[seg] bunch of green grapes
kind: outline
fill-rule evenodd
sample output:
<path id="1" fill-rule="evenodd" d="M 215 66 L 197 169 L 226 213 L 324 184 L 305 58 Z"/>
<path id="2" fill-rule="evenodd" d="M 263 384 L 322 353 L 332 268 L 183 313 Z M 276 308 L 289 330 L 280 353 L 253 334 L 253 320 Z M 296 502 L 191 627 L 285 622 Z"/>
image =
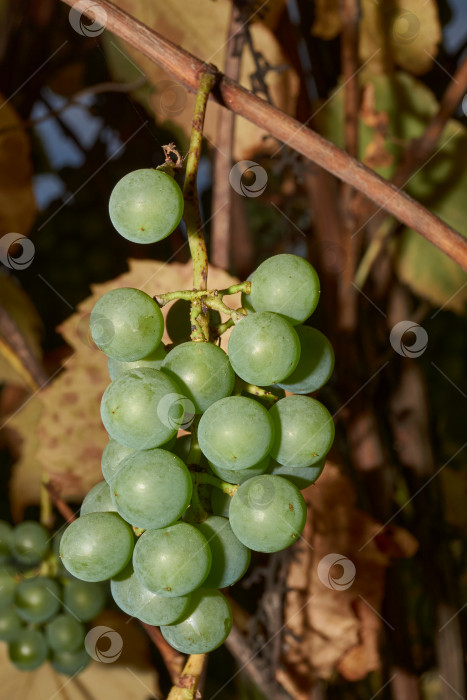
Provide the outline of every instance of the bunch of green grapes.
<path id="1" fill-rule="evenodd" d="M 85 583 L 69 576 L 61 565 L 57 554 L 50 545 L 51 537 L 46 528 L 34 521 L 26 521 L 13 528 L 9 523 L 0 520 L 0 640 L 8 643 L 10 661 L 18 668 L 27 671 L 36 669 L 48 660 L 54 669 L 63 674 L 74 675 L 85 668 L 90 658 L 84 646 L 86 631 L 85 623 L 96 617 L 105 605 L 105 595 L 101 585 L 94 583 Z"/>

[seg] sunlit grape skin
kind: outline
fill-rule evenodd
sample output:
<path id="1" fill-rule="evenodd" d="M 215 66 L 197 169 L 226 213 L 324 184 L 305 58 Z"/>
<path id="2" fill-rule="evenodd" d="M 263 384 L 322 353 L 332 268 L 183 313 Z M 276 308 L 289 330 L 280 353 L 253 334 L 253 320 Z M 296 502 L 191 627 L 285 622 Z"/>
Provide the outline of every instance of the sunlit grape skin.
<path id="1" fill-rule="evenodd" d="M 116 512 L 117 509 L 111 497 L 111 491 L 107 482 L 104 480 L 95 485 L 86 495 L 81 505 L 80 514 L 81 516 L 89 513 L 100 512 Z"/>
<path id="2" fill-rule="evenodd" d="M 293 395 L 280 400 L 271 408 L 269 413 L 274 422 L 275 432 L 274 442 L 271 452 L 272 457 L 282 465 L 296 467 L 309 467 L 320 461 L 329 451 L 333 443 L 335 430 L 332 418 L 325 406 L 315 399 L 309 397 Z"/>
<path id="3" fill-rule="evenodd" d="M 190 607 L 185 617 L 175 624 L 161 627 L 161 631 L 168 644 L 185 654 L 196 654 L 207 653 L 219 647 L 225 640 L 229 634 L 232 626 L 232 614 L 229 603 L 223 595 L 217 589 L 200 588 L 192 593 Z"/>
<path id="4" fill-rule="evenodd" d="M 60 555 L 63 563 L 67 570 L 81 580 L 95 582 L 105 580 L 115 575 L 125 567 L 131 557 L 134 544 L 133 530 L 117 513 L 104 512 L 86 514 L 82 516 L 70 524 L 65 531 L 60 543 Z"/>
<path id="5" fill-rule="evenodd" d="M 244 545 L 255 551 L 270 553 L 284 549 L 294 543 L 302 532 L 306 519 L 306 504 L 300 492 L 296 486 L 282 477 L 269 475 L 263 475 L 253 478 L 242 484 L 232 498 L 229 513 L 229 519 L 233 532 Z"/>
<path id="6" fill-rule="evenodd" d="M 190 503 L 192 492 L 192 480 L 189 472 L 182 460 L 166 450 L 157 449 L 137 451 L 127 457 L 121 464 L 112 481 L 113 500 L 121 516 L 133 526 L 145 529 L 158 529 L 171 524 L 180 518 Z"/>
<path id="7" fill-rule="evenodd" d="M 115 360 L 129 362 L 140 360 L 155 351 L 161 340 L 164 328 L 163 316 L 158 305 L 149 295 L 138 289 L 124 287 L 108 291 L 96 302 L 90 316 L 90 328 L 93 339 L 97 346 L 107 355 Z"/>
<path id="8" fill-rule="evenodd" d="M 139 538 L 136 544 L 133 559 L 134 570 L 142 585 L 158 595 L 169 597 L 183 595 L 191 592 L 202 584 L 209 572 L 211 565 L 211 552 L 204 536 L 194 527 L 186 523 L 177 523 L 169 527 L 157 530 L 146 530 Z"/>
<path id="9" fill-rule="evenodd" d="M 101 415 L 104 426 L 111 437 L 121 444 L 138 450 L 159 447 L 175 435 L 181 422 L 177 422 L 177 416 L 172 416 L 169 409 L 173 405 L 167 399 L 168 395 L 183 396 L 181 390 L 173 380 L 158 370 L 145 368 L 125 372 L 119 376 L 109 385 L 104 393 L 101 404 Z"/>
<path id="10" fill-rule="evenodd" d="M 271 447 L 273 440 L 273 428 L 271 419 L 267 410 L 260 404 L 252 399 L 235 396 L 222 399 L 211 406 L 207 410 L 202 416 L 198 428 L 198 438 L 201 449 L 206 458 L 221 468 L 230 469 L 244 469 L 255 465 L 266 457 Z"/>
<path id="11" fill-rule="evenodd" d="M 320 292 L 320 285 L 318 275 L 310 263 L 299 256 L 288 254 L 280 254 L 267 259 L 254 271 L 251 277 L 251 289 L 250 302 L 256 312 L 269 311 L 280 314 L 294 325 L 305 321 L 313 312 L 318 304 Z"/>
<path id="12" fill-rule="evenodd" d="M 282 381 L 291 374 L 297 365 L 300 355 L 300 341 L 292 325 L 276 313 L 264 312 L 251 314 L 239 321 L 232 330 L 228 344 L 229 360 L 236 374 L 245 381 L 254 385 L 263 386 L 268 386 Z"/>
<path id="13" fill-rule="evenodd" d="M 222 349 L 211 343 L 187 342 L 176 346 L 170 351 L 162 364 L 162 370 L 176 381 L 182 391 L 193 403 L 197 413 L 201 413 L 214 403 L 219 400 L 230 395 L 234 386 L 235 376 L 226 354 Z"/>
<path id="14" fill-rule="evenodd" d="M 109 214 L 112 222 L 118 233 L 128 240 L 142 244 L 154 243 L 165 238 L 176 228 L 182 216 L 184 206 L 183 195 L 178 185 L 171 176 L 159 170 L 149 169 L 139 169 L 125 175 L 115 186 L 111 194 L 109 202 Z"/>
<path id="15" fill-rule="evenodd" d="M 295 327 L 301 346 L 300 360 L 296 368 L 286 380 L 278 384 L 279 387 L 295 394 L 308 394 L 319 389 L 330 379 L 334 366 L 334 352 L 328 339 L 317 329 L 301 325 Z"/>
<path id="16" fill-rule="evenodd" d="M 108 362 L 108 370 L 111 381 L 113 380 L 122 373 L 133 369 L 144 368 L 160 369 L 161 365 L 167 354 L 164 344 L 160 343 L 151 354 L 144 358 L 133 362 L 126 362 L 113 359 L 109 357 Z"/>

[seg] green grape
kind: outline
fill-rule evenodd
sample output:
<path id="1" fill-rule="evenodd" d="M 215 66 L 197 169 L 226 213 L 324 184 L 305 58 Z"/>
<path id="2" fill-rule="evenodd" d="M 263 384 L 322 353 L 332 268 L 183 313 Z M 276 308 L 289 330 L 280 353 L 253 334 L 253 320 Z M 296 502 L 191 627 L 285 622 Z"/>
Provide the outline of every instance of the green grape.
<path id="1" fill-rule="evenodd" d="M 281 254 L 272 257 L 263 262 L 253 273 L 251 279 L 251 303 L 256 312 L 269 311 L 280 314 L 294 325 L 305 321 L 313 312 L 318 304 L 320 293 L 320 285 L 318 276 L 312 265 L 299 256 L 288 254 Z"/>
<path id="2" fill-rule="evenodd" d="M 214 516 L 215 515 L 227 518 L 229 517 L 230 504 L 232 499 L 230 495 L 217 488 L 213 488 L 211 494 L 211 505 Z"/>
<path id="3" fill-rule="evenodd" d="M 196 526 L 205 537 L 211 550 L 212 562 L 210 571 L 202 586 L 208 588 L 223 588 L 233 584 L 243 577 L 250 563 L 251 557 L 250 550 L 241 543 L 234 534 L 227 518 L 212 515 Z"/>
<path id="4" fill-rule="evenodd" d="M 15 593 L 14 601 L 17 611 L 21 618 L 27 622 L 36 623 L 42 623 L 49 619 L 58 612 L 61 606 L 60 589 L 55 581 L 47 577 L 37 577 L 35 578 L 22 580 L 17 586 Z"/>
<path id="5" fill-rule="evenodd" d="M 232 613 L 228 601 L 218 590 L 201 588 L 193 592 L 189 609 L 185 617 L 175 624 L 160 627 L 162 634 L 168 643 L 180 652 L 188 654 L 197 654 L 211 652 L 222 644 L 229 635 L 232 625 Z"/>
<path id="6" fill-rule="evenodd" d="M 170 306 L 165 320 L 167 332 L 173 343 L 177 343 L 189 341 L 191 336 L 190 309 L 191 305 L 189 301 L 182 299 L 178 299 Z M 219 313 L 215 310 L 210 310 L 210 326 L 214 326 L 219 325 L 222 321 Z"/>
<path id="7" fill-rule="evenodd" d="M 187 342 L 176 346 L 169 352 L 162 365 L 162 371 L 176 381 L 185 396 L 192 401 L 195 407 L 196 413 L 202 413 L 211 405 L 217 401 L 230 395 L 234 387 L 235 376 L 226 354 L 221 348 L 211 343 Z"/>
<path id="8" fill-rule="evenodd" d="M 255 551 L 270 553 L 284 549 L 294 543 L 301 534 L 306 520 L 306 504 L 298 488 L 289 481 L 278 476 L 262 475 L 253 478 L 241 485 L 232 498 L 229 514 L 229 519 L 233 532 L 244 545 Z"/>
<path id="9" fill-rule="evenodd" d="M 184 423 L 186 403 L 191 404 L 183 395 L 178 385 L 161 371 L 147 368 L 125 372 L 108 386 L 103 395 L 101 406 L 101 415 L 104 426 L 111 437 L 123 445 L 139 450 L 148 449 L 161 446 L 173 437 Z"/>
<path id="10" fill-rule="evenodd" d="M 132 529 L 117 513 L 92 513 L 82 516 L 70 524 L 64 532 L 60 545 L 60 554 L 63 564 L 69 572 L 81 580 L 94 582 L 106 580 L 115 575 L 125 567 L 131 557 L 134 544 L 134 538 Z"/>
<path id="11" fill-rule="evenodd" d="M 15 572 L 11 566 L 5 565 L 0 566 L 0 609 L 1 609 L 9 605 L 13 600 L 16 587 Z"/>
<path id="12" fill-rule="evenodd" d="M 169 598 L 165 596 L 156 595 L 143 586 L 134 573 L 132 565 L 130 563 L 124 571 L 111 580 L 111 591 L 115 602 L 126 613 L 148 624 L 158 626 L 175 622 L 187 612 L 190 601 L 190 594 Z"/>
<path id="13" fill-rule="evenodd" d="M 11 556 L 10 544 L 13 531 L 12 526 L 7 521 L 0 520 L 0 564 L 8 560 Z"/>
<path id="14" fill-rule="evenodd" d="M 211 565 L 211 552 L 204 536 L 192 525 L 185 523 L 178 523 L 165 529 L 153 530 L 146 530 L 139 538 L 136 544 L 133 557 L 133 564 L 135 573 L 142 585 L 158 595 L 171 597 L 185 595 L 201 585 L 207 576 Z"/>
<path id="15" fill-rule="evenodd" d="M 124 459 L 135 451 L 135 449 L 122 445 L 115 440 L 111 438 L 102 453 L 101 464 L 102 473 L 106 481 L 110 484 L 114 474 L 121 463 Z"/>
<path id="16" fill-rule="evenodd" d="M 40 523 L 33 521 L 24 521 L 15 527 L 11 539 L 11 550 L 13 555 L 20 563 L 28 565 L 34 565 L 40 562 L 44 558 L 48 551 L 50 538 L 48 531 Z"/>
<path id="17" fill-rule="evenodd" d="M 300 343 L 297 333 L 289 322 L 277 314 L 269 312 L 262 312 L 249 315 L 236 324 L 231 333 L 228 344 L 229 359 L 232 366 L 237 375 L 246 382 L 260 386 L 266 386 L 280 382 L 290 375 L 297 365 L 300 355 Z"/>
<path id="18" fill-rule="evenodd" d="M 301 467 L 310 467 L 321 460 L 330 451 L 334 438 L 335 428 L 331 415 L 324 405 L 315 399 L 303 396 L 288 396 L 275 404 L 270 410 L 270 415 L 274 422 L 275 430 L 275 436 L 271 454 L 274 459 L 284 466 Z"/>
<path id="19" fill-rule="evenodd" d="M 334 353 L 331 345 L 326 336 L 316 329 L 308 326 L 296 326 L 296 331 L 300 340 L 301 348 L 300 360 L 296 368 L 286 380 L 277 385 L 281 388 L 296 394 L 307 394 L 315 391 L 322 387 L 329 379 L 334 367 Z"/>
<path id="20" fill-rule="evenodd" d="M 5 641 L 12 641 L 23 628 L 23 623 L 20 617 L 14 609 L 8 608 L 0 610 L 0 640 Z"/>
<path id="21" fill-rule="evenodd" d="M 112 499 L 109 484 L 104 480 L 95 485 L 87 494 L 82 503 L 80 511 L 81 516 L 91 513 L 100 512 L 116 512 L 117 509 Z"/>
<path id="22" fill-rule="evenodd" d="M 60 614 L 47 624 L 45 628 L 46 637 L 50 648 L 55 651 L 60 651 L 75 652 L 83 647 L 86 633 L 84 625 L 75 618 L 68 614 Z"/>
<path id="23" fill-rule="evenodd" d="M 109 214 L 113 225 L 120 235 L 133 242 L 143 244 L 153 243 L 162 240 L 172 233 L 179 223 L 183 214 L 184 204 L 183 195 L 179 186 L 171 176 L 160 170 L 146 168 L 133 171 L 124 176 L 115 186 L 111 194 L 109 202 Z"/>
<path id="24" fill-rule="evenodd" d="M 218 467 L 210 461 L 209 464 L 212 471 L 215 475 L 227 483 L 236 484 L 240 484 L 255 476 L 262 474 L 267 470 L 270 461 L 270 457 L 268 454 L 266 457 L 254 466 L 244 469 L 231 470 Z"/>
<path id="25" fill-rule="evenodd" d="M 128 456 L 121 464 L 112 481 L 113 498 L 120 515 L 133 526 L 145 529 L 156 529 L 166 527 L 179 519 L 189 505 L 192 494 L 192 480 L 189 472 L 182 460 L 166 450 L 156 448 L 152 450 L 138 451 Z"/>
<path id="26" fill-rule="evenodd" d="M 287 467 L 280 464 L 271 458 L 267 471 L 268 474 L 280 476 L 294 483 L 301 491 L 315 482 L 321 474 L 325 466 L 326 458 L 324 457 L 312 466 L 308 467 Z"/>
<path id="27" fill-rule="evenodd" d="M 51 664 L 54 670 L 64 675 L 75 676 L 86 668 L 90 661 L 90 657 L 85 649 L 83 649 L 75 652 L 71 652 L 62 650 L 52 652 L 51 659 Z"/>
<path id="28" fill-rule="evenodd" d="M 132 288 L 119 288 L 111 290 L 102 296 L 96 303 L 91 313 L 90 322 L 90 328 L 93 339 L 97 346 L 107 355 L 116 360 L 127 362 L 132 362 L 143 359 L 155 351 L 161 340 L 164 328 L 164 320 L 160 309 L 156 302 L 143 291 Z"/>
<path id="29" fill-rule="evenodd" d="M 14 665 L 21 670 L 28 671 L 34 670 L 43 664 L 48 655 L 48 649 L 45 637 L 42 633 L 35 629 L 22 629 L 9 644 L 9 658 Z"/>
<path id="30" fill-rule="evenodd" d="M 236 470 L 248 468 L 256 465 L 264 459 L 270 450 L 274 439 L 272 422 L 267 410 L 254 400 L 243 397 L 233 396 L 222 399 L 209 407 L 202 416 L 198 428 L 198 440 L 202 451 L 209 461 L 213 462 L 217 467 Z"/>
<path id="31" fill-rule="evenodd" d="M 160 342 L 156 349 L 148 357 L 132 362 L 124 362 L 109 357 L 108 362 L 108 370 L 110 378 L 112 381 L 122 374 L 123 372 L 144 367 L 148 367 L 154 369 L 160 369 L 161 365 L 167 354 L 164 344 Z"/>
<path id="32" fill-rule="evenodd" d="M 191 444 L 191 435 L 187 434 L 176 438 L 175 443 L 171 451 L 177 456 L 186 464 L 189 455 Z"/>
<path id="33" fill-rule="evenodd" d="M 88 622 L 95 618 L 103 609 L 105 605 L 105 593 L 101 585 L 97 583 L 88 583 L 78 580 L 71 580 L 65 583 L 63 596 L 65 609 L 70 613 L 83 622 Z"/>

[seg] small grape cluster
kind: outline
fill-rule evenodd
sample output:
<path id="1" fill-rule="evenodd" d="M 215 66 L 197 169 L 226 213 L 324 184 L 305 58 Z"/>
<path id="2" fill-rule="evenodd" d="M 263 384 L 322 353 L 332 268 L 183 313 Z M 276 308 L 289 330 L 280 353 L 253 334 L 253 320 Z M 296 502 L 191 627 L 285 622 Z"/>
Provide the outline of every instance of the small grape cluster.
<path id="1" fill-rule="evenodd" d="M 50 545 L 50 533 L 39 522 L 25 521 L 13 528 L 9 523 L 0 520 L 0 639 L 8 643 L 10 660 L 18 669 L 28 671 L 36 669 L 48 660 L 56 671 L 69 675 L 75 675 L 86 667 L 90 658 L 84 646 L 86 631 L 85 623 L 93 619 L 105 606 L 105 592 L 100 584 L 84 582 L 70 577 L 61 564 L 58 555 Z"/>
<path id="2" fill-rule="evenodd" d="M 60 552 L 64 566 L 75 576 L 86 581 L 111 580 L 112 596 L 122 610 L 148 624 L 159 626 L 167 642 L 183 653 L 207 653 L 222 644 L 231 629 L 232 615 L 228 601 L 219 590 L 238 582 L 248 567 L 252 551 L 272 553 L 292 545 L 302 533 L 308 511 L 300 489 L 317 480 L 334 438 L 334 423 L 325 405 L 306 395 L 320 388 L 332 374 L 334 357 L 330 343 L 320 331 L 302 324 L 312 314 L 320 298 L 319 280 L 313 267 L 299 256 L 284 254 L 267 259 L 253 273 L 229 339 L 228 354 L 212 342 L 176 342 L 168 351 L 161 342 L 165 324 L 158 303 L 142 291 L 130 288 L 112 289 L 99 299 L 91 314 L 90 325 L 95 344 L 107 354 L 111 381 L 102 398 L 101 417 L 110 439 L 102 455 L 103 480 L 84 498 L 80 518 L 69 525 L 62 539 Z M 190 429 L 192 435 L 176 437 L 180 428 Z"/>

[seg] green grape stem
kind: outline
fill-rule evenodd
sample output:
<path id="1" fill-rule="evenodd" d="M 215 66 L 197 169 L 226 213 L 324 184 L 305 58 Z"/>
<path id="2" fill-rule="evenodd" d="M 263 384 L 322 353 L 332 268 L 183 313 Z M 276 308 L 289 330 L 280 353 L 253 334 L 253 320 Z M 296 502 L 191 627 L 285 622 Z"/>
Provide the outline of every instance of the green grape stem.
<path id="1" fill-rule="evenodd" d="M 213 475 L 209 474 L 205 472 L 192 472 L 192 477 L 194 486 L 200 484 L 208 484 L 220 489 L 224 493 L 232 497 L 235 493 L 239 487 L 239 484 L 233 484 L 223 481 L 219 478 Z"/>
<path id="2" fill-rule="evenodd" d="M 275 404 L 279 399 L 280 397 L 275 395 L 274 393 L 265 389 L 261 387 L 256 386 L 243 381 L 242 379 L 238 381 L 242 383 L 241 390 L 245 391 L 253 395 L 263 398 L 271 403 L 271 405 Z"/>

